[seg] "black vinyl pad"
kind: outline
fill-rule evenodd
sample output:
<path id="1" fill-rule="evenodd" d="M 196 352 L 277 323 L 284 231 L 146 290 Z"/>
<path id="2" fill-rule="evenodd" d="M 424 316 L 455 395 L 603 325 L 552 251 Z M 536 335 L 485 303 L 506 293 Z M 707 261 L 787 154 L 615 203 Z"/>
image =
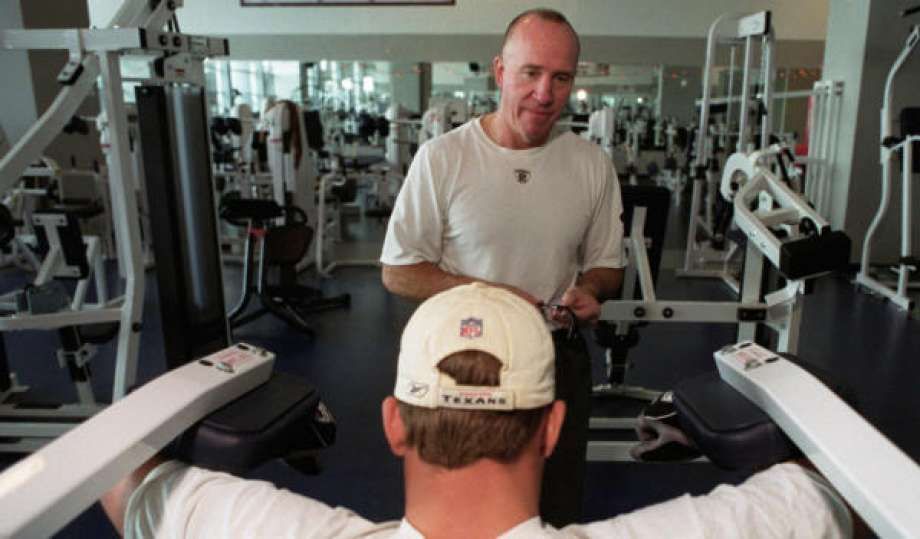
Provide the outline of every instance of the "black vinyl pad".
<path id="1" fill-rule="evenodd" d="M 730 470 L 743 469 L 760 469 L 779 462 L 800 456 L 798 449 L 772 420 L 760 409 L 719 377 L 716 372 L 685 380 L 674 388 L 674 401 L 681 427 L 707 458 L 719 467 Z"/>
<path id="2" fill-rule="evenodd" d="M 335 438 L 335 424 L 313 387 L 297 377 L 276 372 L 268 382 L 221 408 L 185 432 L 177 442 L 176 455 L 179 459 L 205 468 L 239 475 L 269 460 L 307 451 L 317 450 L 332 444 Z"/>

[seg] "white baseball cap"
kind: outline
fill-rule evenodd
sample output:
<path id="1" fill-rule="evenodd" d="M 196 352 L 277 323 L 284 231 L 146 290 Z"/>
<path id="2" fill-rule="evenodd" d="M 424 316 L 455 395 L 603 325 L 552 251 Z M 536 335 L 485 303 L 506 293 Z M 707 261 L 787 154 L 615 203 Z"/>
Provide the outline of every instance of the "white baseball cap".
<path id="1" fill-rule="evenodd" d="M 553 402 L 555 389 L 554 368 L 555 357 L 552 337 L 540 312 L 531 304 L 509 291 L 480 283 L 474 283 L 453 288 L 433 296 L 420 305 L 410 319 L 402 335 L 394 394 L 397 399 L 408 404 L 428 408 L 450 408 L 482 410 L 534 409 Z M 474 386 L 458 385 L 450 376 L 443 373 L 437 367 L 440 361 L 454 353 L 471 350 L 489 353 L 501 362 L 500 386 Z"/>

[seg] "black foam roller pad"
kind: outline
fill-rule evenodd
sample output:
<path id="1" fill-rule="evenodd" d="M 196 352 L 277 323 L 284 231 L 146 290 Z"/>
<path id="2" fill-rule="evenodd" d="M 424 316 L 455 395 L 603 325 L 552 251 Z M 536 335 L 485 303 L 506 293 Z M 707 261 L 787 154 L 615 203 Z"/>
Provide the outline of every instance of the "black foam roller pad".
<path id="1" fill-rule="evenodd" d="M 780 249 L 780 265 L 779 270 L 787 279 L 797 279 L 839 269 L 848 264 L 851 250 L 851 240 L 843 231 L 831 231 L 817 236 L 812 236 L 789 242 L 783 243 Z"/>

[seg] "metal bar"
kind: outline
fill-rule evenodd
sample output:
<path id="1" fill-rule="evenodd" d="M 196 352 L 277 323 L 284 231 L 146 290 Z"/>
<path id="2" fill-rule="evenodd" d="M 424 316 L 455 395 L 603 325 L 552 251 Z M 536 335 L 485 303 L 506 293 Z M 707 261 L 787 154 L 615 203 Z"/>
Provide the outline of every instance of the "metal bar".
<path id="1" fill-rule="evenodd" d="M 772 96 L 775 99 L 781 99 L 785 100 L 790 99 L 806 98 L 814 95 L 815 91 L 813 90 L 794 90 L 792 91 L 774 92 Z M 730 104 L 742 102 L 742 96 L 732 96 L 730 97 L 726 97 L 710 98 L 709 103 L 712 104 Z M 764 92 L 759 92 L 754 95 L 754 99 L 764 99 Z M 695 103 L 698 107 L 702 104 L 702 99 L 696 99 Z"/>
<path id="2" fill-rule="evenodd" d="M 813 376 L 789 361 L 755 345 L 747 345 L 743 357 L 735 346 L 715 353 L 717 367 L 722 378 L 763 410 L 793 441 L 879 537 L 920 537 L 920 488 L 920 466 Z"/>
<path id="3" fill-rule="evenodd" d="M 638 423 L 637 418 L 625 418 L 603 417 L 591 417 L 589 420 L 589 429 L 596 430 L 619 430 L 634 429 Z"/>
<path id="4" fill-rule="evenodd" d="M 120 308 L 109 308 L 95 309 L 76 311 L 65 311 L 47 314 L 19 314 L 0 317 L 0 331 L 34 330 L 41 329 L 57 329 L 65 326 L 92 324 L 119 321 L 122 313 Z"/>
<path id="5" fill-rule="evenodd" d="M 798 210 L 790 208 L 781 208 L 763 212 L 759 211 L 754 213 L 754 216 L 767 227 L 771 227 L 779 224 L 788 222 L 792 219 L 796 219 L 799 215 Z"/>
<path id="6" fill-rule="evenodd" d="M 644 228 L 646 218 L 647 208 L 643 207 L 635 207 L 633 211 L 630 236 L 630 244 L 634 252 L 633 260 L 637 270 L 637 275 L 643 300 L 648 301 L 655 301 L 656 297 L 651 268 L 645 243 Z M 632 283 L 626 290 L 632 290 L 634 286 Z"/>
<path id="7" fill-rule="evenodd" d="M 106 154 L 111 199 L 119 260 L 125 274 L 125 290 L 120 319 L 112 398 L 114 402 L 123 397 L 135 379 L 144 294 L 144 275 L 136 193 L 137 189 L 129 148 L 127 120 L 127 112 L 124 105 L 118 52 L 107 52 L 102 55 L 102 76 L 105 90 L 101 101 L 109 123 L 110 137 L 110 146 Z"/>
<path id="8" fill-rule="evenodd" d="M 0 47 L 8 49 L 26 49 L 31 50 L 54 49 L 62 49 L 92 51 L 107 51 L 127 49 L 145 49 L 147 46 L 143 30 L 135 28 L 75 29 L 26 29 L 0 30 Z"/>
<path id="9" fill-rule="evenodd" d="M 31 423 L 23 421 L 14 417 L 7 417 L 4 413 L 4 423 L 0 424 L 0 437 L 6 437 L 55 438 L 70 430 L 81 421 L 86 419 L 89 415 L 71 421 L 47 422 L 37 422 Z M 10 420 L 14 421 L 11 423 L 5 423 Z"/>
<path id="10" fill-rule="evenodd" d="M 589 441 L 586 453 L 586 460 L 590 462 L 636 462 L 629 454 L 629 449 L 637 443 L 624 441 L 620 442 L 614 441 Z"/>
<path id="11" fill-rule="evenodd" d="M 903 145 L 902 158 L 902 185 L 901 208 L 902 212 L 901 221 L 901 255 L 902 259 L 899 264 L 898 275 L 897 294 L 902 296 L 906 295 L 910 271 L 910 266 L 903 260 L 911 256 L 912 242 L 912 209 L 913 200 L 912 196 L 913 164 L 913 143 L 909 137 Z"/>
<path id="12" fill-rule="evenodd" d="M 48 443 L 49 439 L 43 438 L 14 438 L 15 441 L 5 442 L 0 442 L 0 451 L 10 453 L 28 453 L 35 452 Z"/>
<path id="13" fill-rule="evenodd" d="M 741 152 L 746 152 L 748 139 L 746 134 L 747 129 L 750 101 L 750 92 L 751 65 L 753 50 L 752 37 L 745 38 L 745 47 L 742 76 L 742 90 L 739 114 L 739 137 L 736 146 L 736 151 Z"/>
<path id="14" fill-rule="evenodd" d="M 673 322 L 683 323 L 694 322 L 727 323 L 738 323 L 739 310 L 765 310 L 769 319 L 770 313 L 766 304 L 758 302 L 734 302 L 678 301 L 659 300 L 654 302 L 638 301 L 606 301 L 601 308 L 601 319 L 615 322 L 626 321 Z M 641 317 L 636 314 L 638 307 L 644 311 Z M 669 309 L 669 316 L 665 315 L 665 309 Z"/>
<path id="15" fill-rule="evenodd" d="M 690 220 L 688 228 L 685 253 L 683 271 L 692 271 L 695 266 L 695 262 L 694 257 L 696 252 L 697 218 L 700 208 L 704 178 L 694 178 L 693 182 L 691 199 Z M 699 145 L 698 152 L 701 151 Z"/>
<path id="16" fill-rule="evenodd" d="M 891 193 L 893 152 L 889 149 L 882 146 L 882 167 L 881 198 L 879 207 L 868 228 L 863 243 L 863 249 L 861 257 L 861 264 L 860 275 L 868 275 L 870 267 L 872 246 L 872 240 L 888 209 L 890 203 Z"/>
<path id="17" fill-rule="evenodd" d="M 140 388 L 129 397 L 113 404 L 92 418 L 6 470 L 0 477 L 0 537 L 39 537 L 50 536 L 96 500 L 115 483 L 152 456 L 166 444 L 196 421 L 270 379 L 274 356 L 258 349 L 231 347 L 208 357 L 209 363 L 193 362 L 169 372 Z"/>
<path id="18" fill-rule="evenodd" d="M 903 310 L 910 310 L 913 306 L 913 302 L 909 297 L 897 294 L 895 290 L 884 283 L 874 278 L 867 274 L 859 273 L 856 277 L 856 282 L 860 285 L 869 289 L 875 293 L 880 294 Z"/>
<path id="19" fill-rule="evenodd" d="M 769 138 L 773 131 L 773 126 L 774 114 L 773 116 L 774 82 L 775 76 L 774 69 L 773 46 L 773 33 L 771 28 L 762 36 L 761 45 L 761 78 L 763 87 L 762 98 L 764 109 L 761 125 L 761 139 L 760 148 L 767 148 L 770 144 Z"/>
<path id="20" fill-rule="evenodd" d="M 26 424 L 25 421 L 31 419 L 34 423 L 43 424 L 50 423 L 53 418 L 62 421 L 66 418 L 72 418 L 76 421 L 81 421 L 98 413 L 105 407 L 99 404 L 69 403 L 50 408 L 32 408 L 18 404 L 0 404 L 0 422 L 16 421 L 12 424 L 0 423 L 0 432 L 14 432 L 8 429 L 16 429 Z"/>
<path id="21" fill-rule="evenodd" d="M 726 120 L 725 139 L 722 140 L 723 147 L 727 148 L 730 143 L 731 130 L 730 125 L 733 112 L 733 105 L 736 101 L 734 99 L 734 94 L 735 74 L 737 58 L 737 46 L 731 46 L 730 51 L 730 61 L 728 85 L 726 98 L 714 99 L 709 101 L 714 104 L 724 99 L 727 103 L 726 112 Z M 741 100 L 739 95 L 738 100 Z"/>
<path id="22" fill-rule="evenodd" d="M 23 171 L 32 163 L 39 158 L 46 148 L 58 135 L 66 123 L 70 120 L 92 89 L 99 73 L 99 60 L 95 55 L 84 57 L 82 73 L 72 85 L 62 88 L 55 99 L 39 119 L 8 152 L 0 162 L 0 192 L 6 192 L 16 186 Z"/>

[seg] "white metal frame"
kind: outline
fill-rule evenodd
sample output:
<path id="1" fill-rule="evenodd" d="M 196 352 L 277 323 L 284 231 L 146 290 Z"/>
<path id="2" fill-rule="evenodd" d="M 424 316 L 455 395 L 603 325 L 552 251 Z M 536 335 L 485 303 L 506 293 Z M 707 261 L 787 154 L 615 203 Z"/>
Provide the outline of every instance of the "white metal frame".
<path id="1" fill-rule="evenodd" d="M 836 139 L 838 131 L 843 89 L 843 83 L 839 81 L 817 81 L 810 94 L 813 101 L 809 117 L 808 155 L 806 159 L 805 193 L 808 199 L 814 202 L 818 213 L 827 218 L 830 214 L 830 206 L 834 183 L 832 166 L 835 161 L 837 148 Z"/>
<path id="2" fill-rule="evenodd" d="M 799 366 L 753 343 L 743 342 L 723 348 L 714 354 L 720 376 L 764 411 L 792 440 L 879 537 L 920 537 L 920 466 L 899 449 L 823 384 Z"/>
<path id="3" fill-rule="evenodd" d="M 913 309 L 915 302 L 908 294 L 908 289 L 920 286 L 920 283 L 909 283 L 911 270 L 920 273 L 920 268 L 916 268 L 905 261 L 911 256 L 912 242 L 912 189 L 913 143 L 920 140 L 920 136 L 912 135 L 894 145 L 888 144 L 895 136 L 894 127 L 894 114 L 892 110 L 894 78 L 920 41 L 920 25 L 914 25 L 901 52 L 890 70 L 886 80 L 884 98 L 881 114 L 880 158 L 882 166 L 881 193 L 880 205 L 866 232 L 861 258 L 860 270 L 856 277 L 857 284 L 885 297 L 902 310 L 909 311 Z M 897 279 L 895 283 L 887 283 L 872 276 L 871 269 L 872 240 L 888 210 L 894 178 L 893 163 L 898 150 L 902 150 L 902 200 L 900 260 L 897 266 Z"/>
<path id="4" fill-rule="evenodd" d="M 723 134 L 710 132 L 710 104 L 714 102 L 711 92 L 712 78 L 715 72 L 716 48 L 721 43 L 731 44 L 731 57 L 727 121 L 731 122 L 734 86 L 735 48 L 743 44 L 744 56 L 742 67 L 743 78 L 738 116 L 737 151 L 747 151 L 751 139 L 748 127 L 749 110 L 753 102 L 751 73 L 753 69 L 753 54 L 756 39 L 760 39 L 762 100 L 768 104 L 761 118 L 761 139 L 765 145 L 772 130 L 772 84 L 774 76 L 773 43 L 774 37 L 770 11 L 749 14 L 725 14 L 716 19 L 709 29 L 700 110 L 700 121 L 696 143 L 695 173 L 691 198 L 691 209 L 683 268 L 676 270 L 679 277 L 721 278 L 735 293 L 740 292 L 740 284 L 735 277 L 736 255 L 740 253 L 735 245 L 725 238 L 725 250 L 714 250 L 708 243 L 715 235 L 714 210 L 718 180 L 710 168 L 710 161 L 716 157 L 712 153 L 712 136 L 724 135 L 723 148 L 731 140 L 730 128 Z M 705 169 L 705 179 L 696 173 Z M 698 241 L 698 236 L 702 236 L 704 241 Z M 704 187 L 707 195 L 703 200 Z"/>
<path id="5" fill-rule="evenodd" d="M 332 187 L 344 185 L 348 178 L 338 168 L 338 166 L 334 160 L 331 171 L 321 177 L 318 199 L 317 222 L 316 236 L 314 240 L 315 254 L 315 264 L 317 272 L 322 278 L 331 278 L 334 270 L 341 267 L 380 267 L 380 262 L 375 259 L 339 259 L 327 263 L 324 259 L 326 250 L 330 248 L 332 243 L 341 239 L 341 208 L 336 209 L 336 214 L 332 219 L 328 219 L 326 199 L 330 194 Z M 336 235 L 329 237 L 329 230 L 334 230 Z"/>
<path id="6" fill-rule="evenodd" d="M 268 381 L 274 364 L 274 355 L 262 349 L 240 344 L 226 349 L 166 373 L 4 471 L 0 476 L 0 537 L 49 537 L 82 512 L 119 481 L 137 468 L 190 426 L 227 403 Z"/>
<path id="7" fill-rule="evenodd" d="M 144 268 L 136 192 L 137 181 L 129 147 L 127 116 L 123 95 L 119 56 L 125 50 L 175 53 L 171 65 L 189 56 L 226 53 L 226 41 L 161 31 L 176 9 L 182 6 L 182 0 L 157 3 L 151 10 L 151 3 L 144 0 L 128 0 L 121 6 L 106 29 L 0 30 L 0 47 L 8 49 L 67 49 L 70 57 L 58 78 L 63 86 L 55 99 L 39 119 L 0 161 L 0 193 L 13 189 L 28 166 L 37 159 L 58 134 L 93 88 L 98 76 L 102 78 L 101 105 L 107 120 L 108 144 L 103 146 L 109 179 L 110 201 L 119 263 L 125 282 L 123 296 L 105 302 L 106 306 L 24 317 L 7 317 L 0 321 L 3 331 L 31 329 L 55 329 L 67 326 L 108 322 L 119 322 L 112 392 L 113 402 L 123 397 L 135 382 L 144 293 Z M 0 409 L 0 416 L 9 417 L 0 424 L 0 436 L 22 439 L 8 444 L 0 444 L 0 451 L 30 451 L 73 427 L 74 421 L 98 413 L 98 405 L 65 405 L 47 412 Z M 195 82 L 201 80 L 194 69 L 167 71 L 172 80 Z M 23 416 L 61 419 L 36 422 L 23 420 Z"/>
<path id="8" fill-rule="evenodd" d="M 625 293 L 632 293 L 638 281 L 641 299 L 608 301 L 602 305 L 600 319 L 616 323 L 616 333 L 622 335 L 627 334 L 629 324 L 637 322 L 693 322 L 738 323 L 738 340 L 749 340 L 755 337 L 756 329 L 760 323 L 777 333 L 778 349 L 791 353 L 797 352 L 802 309 L 803 281 L 788 281 L 784 287 L 765 296 L 765 301 L 760 302 L 764 254 L 759 250 L 759 242 L 749 241 L 745 253 L 747 257 L 740 302 L 682 301 L 659 300 L 655 292 L 643 232 L 647 208 L 635 207 L 629 237 L 624 239 L 629 257 L 622 287 Z M 636 441 L 593 441 L 588 441 L 587 456 L 588 461 L 630 461 L 629 448 L 635 445 Z M 659 395 L 660 391 L 640 387 L 603 385 L 595 388 L 595 396 L 609 395 L 652 401 Z M 588 427 L 595 430 L 614 430 L 634 429 L 636 422 L 635 418 L 591 417 Z"/>

